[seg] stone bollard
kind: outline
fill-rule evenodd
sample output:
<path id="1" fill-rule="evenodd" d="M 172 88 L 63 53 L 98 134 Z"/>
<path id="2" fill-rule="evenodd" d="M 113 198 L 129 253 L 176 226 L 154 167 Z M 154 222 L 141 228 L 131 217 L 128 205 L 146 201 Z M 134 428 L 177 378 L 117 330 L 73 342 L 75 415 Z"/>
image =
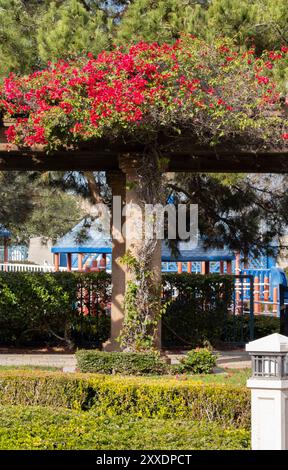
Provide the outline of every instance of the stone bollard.
<path id="1" fill-rule="evenodd" d="M 252 357 L 252 376 L 247 382 L 247 386 L 251 391 L 251 424 L 252 450 L 288 450 L 288 337 L 276 333 L 251 342 L 246 345 L 246 349 Z"/>

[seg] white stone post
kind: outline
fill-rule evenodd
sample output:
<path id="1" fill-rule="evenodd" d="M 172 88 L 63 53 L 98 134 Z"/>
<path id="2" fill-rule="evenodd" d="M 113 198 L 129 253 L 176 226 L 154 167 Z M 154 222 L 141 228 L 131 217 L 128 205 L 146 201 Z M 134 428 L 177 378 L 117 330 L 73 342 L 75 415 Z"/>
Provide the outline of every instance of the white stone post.
<path id="1" fill-rule="evenodd" d="M 252 376 L 247 382 L 247 387 L 251 389 L 251 426 L 252 450 L 288 450 L 288 341 L 288 337 L 276 333 L 246 344 L 246 349 L 252 357 Z"/>

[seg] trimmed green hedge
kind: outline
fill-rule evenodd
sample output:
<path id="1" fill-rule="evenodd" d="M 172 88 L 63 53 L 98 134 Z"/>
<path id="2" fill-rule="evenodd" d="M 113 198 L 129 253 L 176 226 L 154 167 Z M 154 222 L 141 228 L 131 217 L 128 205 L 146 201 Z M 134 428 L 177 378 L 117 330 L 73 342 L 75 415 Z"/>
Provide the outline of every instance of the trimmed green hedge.
<path id="1" fill-rule="evenodd" d="M 105 352 L 94 350 L 81 350 L 76 352 L 77 364 L 78 369 L 82 372 L 130 375 L 156 375 L 185 373 L 196 374 L 210 374 L 215 366 L 217 357 L 212 352 L 204 348 L 190 351 L 182 360 L 180 364 L 171 365 L 162 358 L 159 354 L 152 352 L 139 353 L 125 352 Z"/>
<path id="2" fill-rule="evenodd" d="M 26 272 L 14 273 L 0 272 L 0 344 L 5 345 L 21 346 L 40 343 L 54 344 L 61 341 L 68 345 L 99 346 L 110 336 L 110 318 L 107 314 L 111 300 L 111 276 L 105 272 L 95 273 L 32 273 Z M 233 280 L 228 276 L 211 275 L 207 276 L 182 273 L 184 274 L 163 274 L 164 301 L 172 298 L 172 292 L 177 290 L 179 294 L 170 304 L 162 322 L 162 334 L 164 347 L 175 346 L 180 340 L 180 345 L 188 344 L 192 347 L 202 345 L 207 339 L 212 343 L 221 333 L 233 291 Z M 93 313 L 86 315 L 79 314 L 79 304 Z M 87 295 L 79 295 L 81 285 Z"/>
<path id="3" fill-rule="evenodd" d="M 103 373 L 108 374 L 138 375 L 153 374 L 161 374 L 168 373 L 168 365 L 159 355 L 152 352 L 151 353 L 107 352 L 103 352 L 95 350 L 81 350 L 76 352 L 77 364 L 80 372 Z"/>
<path id="4" fill-rule="evenodd" d="M 235 337 L 243 337 L 243 339 L 249 338 L 249 315 L 243 316 L 236 316 L 229 315 L 225 328 L 224 333 L 226 341 L 233 341 Z M 258 339 L 271 334 L 276 333 L 280 333 L 280 318 L 270 316 L 258 315 L 254 315 L 254 339 Z M 224 340 L 224 335 L 222 339 Z"/>
<path id="5" fill-rule="evenodd" d="M 45 342 L 50 343 L 62 341 L 68 345 L 92 343 L 94 346 L 99 345 L 109 337 L 110 327 L 110 319 L 106 311 L 110 301 L 110 276 L 104 272 L 85 274 L 87 273 L 60 273 L 0 272 L 0 343 L 7 345 L 25 345 L 37 342 Z"/>
<path id="6" fill-rule="evenodd" d="M 255 315 L 254 318 L 254 338 L 256 339 L 275 333 L 280 333 L 280 318 L 276 317 L 259 315 Z M 246 322 L 249 323 L 248 319 L 246 319 Z"/>
<path id="7" fill-rule="evenodd" d="M 12 449 L 27 450 L 66 450 L 75 449 L 108 450 L 163 449 L 178 450 L 197 449 L 201 450 L 222 449 L 246 449 L 250 447 L 250 431 L 243 429 L 228 428 L 215 423 L 197 422 L 186 419 L 152 419 L 123 416 L 110 417 L 106 416 L 99 416 L 91 411 L 90 413 L 80 411 L 39 407 L 0 406 L 0 450 Z"/>
<path id="8" fill-rule="evenodd" d="M 233 426 L 248 429 L 250 424 L 250 392 L 246 389 L 236 386 L 208 384 L 178 380 L 174 378 L 156 378 L 108 376 L 104 375 L 50 373 L 42 372 L 23 372 L 0 372 L 0 401 L 2 405 L 44 406 L 61 407 L 82 410 L 92 410 L 99 415 L 115 416 L 127 414 L 131 416 L 146 418 L 165 418 L 214 421 L 225 426 Z"/>
<path id="9" fill-rule="evenodd" d="M 111 299 L 111 276 L 105 272 L 95 273 L 12 273 L 0 272 L 0 344 L 18 346 L 34 345 L 38 343 L 56 344 L 60 342 L 72 345 L 100 347 L 102 343 L 108 339 L 110 332 L 110 320 L 109 311 Z M 162 279 L 164 296 L 163 301 L 170 300 L 167 310 L 162 319 L 162 343 L 164 347 L 189 347 L 204 346 L 207 341 L 216 346 L 222 341 L 235 341 L 235 331 L 238 339 L 249 339 L 249 317 L 233 318 L 227 312 L 232 301 L 233 289 L 233 277 L 214 274 L 208 275 L 183 274 L 164 274 Z M 255 339 L 279 330 L 279 319 L 269 317 L 255 316 Z M 91 313 L 81 315 L 81 307 Z M 179 292 L 177 297 L 172 296 L 173 292 Z"/>
<path id="10" fill-rule="evenodd" d="M 163 275 L 164 300 L 172 299 L 172 301 L 162 319 L 162 343 L 163 347 L 167 347 L 188 346 L 193 348 L 199 346 L 203 346 L 208 341 L 213 345 L 219 341 L 224 331 L 228 315 L 228 310 L 232 303 L 234 287 L 234 281 L 231 276 L 214 274 L 202 276 L 204 275 L 181 273 L 183 274 L 167 274 Z M 173 299 L 172 293 L 177 292 L 177 297 Z"/>
<path id="11" fill-rule="evenodd" d="M 204 346 L 207 341 L 216 347 L 225 342 L 248 342 L 250 337 L 249 324 L 249 315 L 234 316 L 229 313 L 229 308 L 233 302 L 234 281 L 233 277 L 214 274 L 208 275 L 183 274 L 164 274 L 163 279 L 163 285 L 166 289 L 165 300 L 170 298 L 173 289 L 180 293 L 171 303 L 162 319 L 162 343 L 164 347 L 191 347 Z M 260 315 L 254 315 L 254 335 L 255 339 L 280 331 L 280 319 L 275 317 Z"/>

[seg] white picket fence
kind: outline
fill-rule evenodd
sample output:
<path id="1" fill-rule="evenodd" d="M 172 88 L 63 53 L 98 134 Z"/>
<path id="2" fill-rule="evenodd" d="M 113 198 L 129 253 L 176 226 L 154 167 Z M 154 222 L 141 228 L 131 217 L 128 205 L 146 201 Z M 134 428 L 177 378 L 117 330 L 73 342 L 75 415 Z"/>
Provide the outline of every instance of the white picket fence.
<path id="1" fill-rule="evenodd" d="M 38 265 L 19 263 L 0 263 L 0 271 L 13 272 L 54 272 L 55 270 L 54 266 L 48 265 Z M 65 271 L 68 269 L 64 268 L 60 268 L 60 271 Z"/>

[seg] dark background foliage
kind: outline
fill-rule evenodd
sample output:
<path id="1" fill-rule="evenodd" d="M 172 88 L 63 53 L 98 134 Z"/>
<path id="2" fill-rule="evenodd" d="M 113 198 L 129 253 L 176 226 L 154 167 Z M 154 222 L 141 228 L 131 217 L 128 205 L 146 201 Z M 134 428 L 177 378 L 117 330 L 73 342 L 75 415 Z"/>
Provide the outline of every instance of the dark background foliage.
<path id="1" fill-rule="evenodd" d="M 110 302 L 110 276 L 103 272 L 90 274 L 76 273 L 7 273 L 1 272 L 0 277 L 0 344 L 5 345 L 12 345 L 17 346 L 41 344 L 54 345 L 59 343 L 71 347 L 77 345 L 87 345 L 100 346 L 103 341 L 108 338 L 110 330 L 110 319 L 108 313 Z"/>

